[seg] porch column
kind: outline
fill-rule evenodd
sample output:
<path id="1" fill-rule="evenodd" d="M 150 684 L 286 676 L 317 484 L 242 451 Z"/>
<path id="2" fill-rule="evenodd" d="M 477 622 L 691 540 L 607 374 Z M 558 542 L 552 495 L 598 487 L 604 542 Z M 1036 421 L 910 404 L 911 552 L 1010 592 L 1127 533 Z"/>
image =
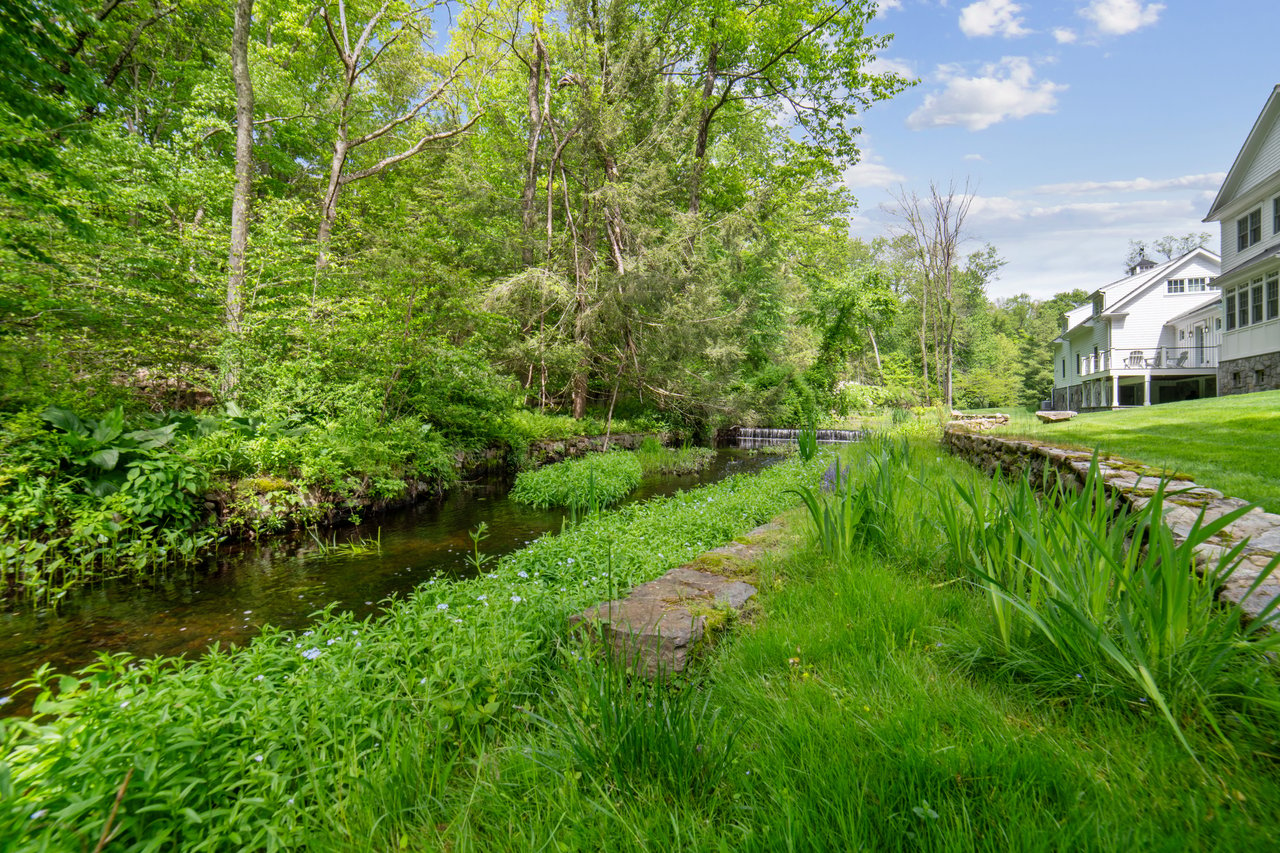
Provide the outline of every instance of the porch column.
<path id="1" fill-rule="evenodd" d="M 1111 378 L 1111 408 L 1119 408 L 1118 379 L 1118 375 L 1113 374 Z"/>
<path id="2" fill-rule="evenodd" d="M 1152 403 L 1151 396 L 1151 375 L 1149 371 L 1144 376 L 1144 405 L 1149 407 Z"/>

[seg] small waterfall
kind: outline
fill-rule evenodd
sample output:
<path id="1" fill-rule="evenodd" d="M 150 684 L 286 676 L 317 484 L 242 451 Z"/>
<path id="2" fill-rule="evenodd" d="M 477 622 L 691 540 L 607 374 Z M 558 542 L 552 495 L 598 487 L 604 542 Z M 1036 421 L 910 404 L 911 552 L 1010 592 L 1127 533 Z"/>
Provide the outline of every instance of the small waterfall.
<path id="1" fill-rule="evenodd" d="M 729 431 L 728 440 L 729 446 L 741 448 L 755 448 L 793 443 L 797 443 L 801 431 L 797 429 L 734 427 Z M 841 444 L 859 442 L 864 438 L 862 431 L 853 430 L 820 429 L 816 431 L 818 444 Z"/>

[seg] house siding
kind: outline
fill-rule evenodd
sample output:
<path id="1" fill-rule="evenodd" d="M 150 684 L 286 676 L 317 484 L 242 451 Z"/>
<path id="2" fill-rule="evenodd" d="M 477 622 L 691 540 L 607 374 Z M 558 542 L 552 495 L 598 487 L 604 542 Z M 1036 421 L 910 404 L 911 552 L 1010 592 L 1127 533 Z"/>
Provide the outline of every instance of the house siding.
<path id="1" fill-rule="evenodd" d="M 1256 157 L 1249 165 L 1234 196 L 1223 208 L 1232 212 L 1221 221 L 1221 243 L 1222 269 L 1227 270 L 1280 242 L 1280 235 L 1275 231 L 1272 213 L 1272 200 L 1280 194 L 1280 125 L 1273 124 Z M 1261 206 L 1261 241 L 1242 252 L 1237 251 L 1237 219 Z M 1247 200 L 1253 203 L 1237 203 Z"/>

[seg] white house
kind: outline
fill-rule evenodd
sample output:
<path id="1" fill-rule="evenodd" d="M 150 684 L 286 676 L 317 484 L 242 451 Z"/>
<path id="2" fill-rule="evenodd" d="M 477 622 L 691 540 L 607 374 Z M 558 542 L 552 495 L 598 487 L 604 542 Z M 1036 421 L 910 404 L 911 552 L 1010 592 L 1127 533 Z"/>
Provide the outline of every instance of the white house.
<path id="1" fill-rule="evenodd" d="M 1222 293 L 1224 327 L 1218 369 L 1218 394 L 1225 395 L 1280 388 L 1280 84 L 1274 88 L 1233 163 L 1204 221 L 1221 223 L 1221 276 L 1218 280 Z"/>
<path id="2" fill-rule="evenodd" d="M 1093 292 L 1089 301 L 1067 312 L 1063 333 L 1055 340 L 1053 408 L 1083 411 L 1143 405 L 1216 396 L 1218 348 L 1222 330 L 1218 285 L 1219 257 L 1210 250 L 1201 248 L 1159 265 L 1143 257 L 1124 277 Z"/>

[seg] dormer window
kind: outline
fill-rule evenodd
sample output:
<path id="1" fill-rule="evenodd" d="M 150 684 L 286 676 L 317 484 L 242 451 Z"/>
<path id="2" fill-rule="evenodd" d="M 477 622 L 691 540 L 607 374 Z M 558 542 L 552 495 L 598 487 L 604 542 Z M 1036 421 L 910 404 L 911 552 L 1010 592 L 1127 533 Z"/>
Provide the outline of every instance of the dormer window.
<path id="1" fill-rule="evenodd" d="M 1104 305 L 1104 297 L 1100 294 L 1093 297 L 1093 316 L 1097 317 L 1103 313 Z"/>
<path id="2" fill-rule="evenodd" d="M 1237 251 L 1243 251 L 1261 241 L 1261 208 L 1253 211 L 1237 220 Z"/>

